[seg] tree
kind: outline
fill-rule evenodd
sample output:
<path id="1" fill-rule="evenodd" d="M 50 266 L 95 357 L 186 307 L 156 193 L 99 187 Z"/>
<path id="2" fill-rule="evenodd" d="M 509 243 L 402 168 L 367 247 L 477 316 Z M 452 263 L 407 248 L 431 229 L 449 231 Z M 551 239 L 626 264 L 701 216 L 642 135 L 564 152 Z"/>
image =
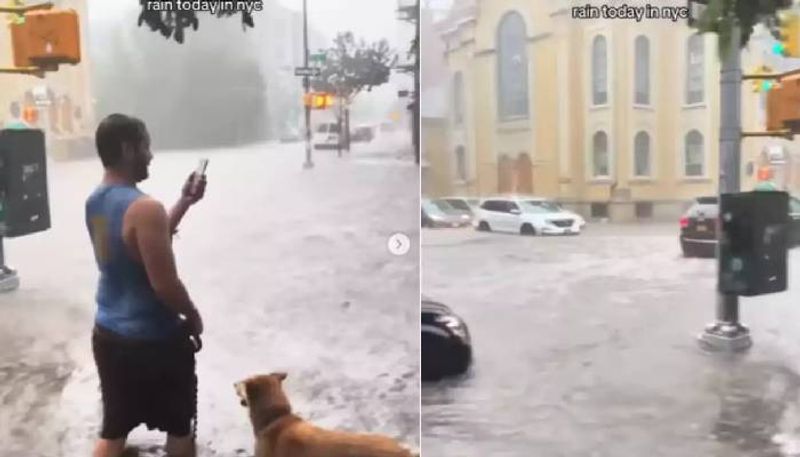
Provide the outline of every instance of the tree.
<path id="1" fill-rule="evenodd" d="M 355 98 L 364 90 L 368 91 L 387 82 L 392 69 L 398 58 L 385 39 L 368 45 L 363 39 L 357 41 L 352 32 L 345 32 L 337 35 L 333 46 L 324 52 L 325 61 L 321 68 L 321 74 L 310 82 L 314 90 L 327 92 L 335 94 L 343 111 L 338 117 L 340 124 L 344 116 L 344 133 L 345 143 L 349 149 L 350 140 L 349 135 L 349 107 Z"/>
<path id="2" fill-rule="evenodd" d="M 718 35 L 719 54 L 722 59 L 728 53 L 734 26 L 739 26 L 741 34 L 740 47 L 746 47 L 756 25 L 760 23 L 764 25 L 776 39 L 780 39 L 780 25 L 779 12 L 792 6 L 792 0 L 710 0 L 707 9 L 698 22 L 698 30 L 702 33 L 712 32 Z"/>
<path id="3" fill-rule="evenodd" d="M 149 9 L 147 0 L 140 0 L 141 10 L 138 20 L 138 25 L 146 24 L 150 27 L 151 31 L 156 31 L 162 34 L 167 39 L 172 37 L 179 43 L 184 43 L 184 29 L 191 27 L 194 31 L 198 30 L 199 25 L 199 21 L 195 12 L 190 10 L 170 11 L 157 11 Z M 250 27 L 254 27 L 254 23 L 251 13 L 247 11 L 241 11 L 219 10 L 212 14 L 218 18 L 225 17 L 229 17 L 240 11 L 243 28 Z M 210 5 L 209 1 L 201 0 L 201 4 L 206 5 Z M 239 1 L 235 1 L 234 4 L 239 4 Z M 218 5 L 222 2 L 213 2 Z"/>

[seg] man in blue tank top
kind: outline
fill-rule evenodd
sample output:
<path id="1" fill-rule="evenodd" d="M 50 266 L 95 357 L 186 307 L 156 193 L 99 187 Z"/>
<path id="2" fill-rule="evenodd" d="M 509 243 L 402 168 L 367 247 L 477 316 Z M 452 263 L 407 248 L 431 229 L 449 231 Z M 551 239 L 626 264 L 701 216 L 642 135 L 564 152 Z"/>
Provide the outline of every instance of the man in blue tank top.
<path id="1" fill-rule="evenodd" d="M 135 185 L 148 177 L 148 167 L 152 158 L 149 135 L 143 121 L 115 113 L 102 120 L 96 132 L 96 147 L 105 171 L 102 182 L 86 201 L 86 221 L 100 275 L 96 296 L 97 310 L 92 340 L 94 356 L 100 379 L 103 407 L 102 429 L 93 457 L 118 457 L 124 452 L 127 434 L 143 422 L 150 429 L 157 429 L 167 433 L 166 451 L 170 457 L 196 456 L 192 426 L 196 413 L 197 384 L 194 349 L 189 336 L 199 337 L 203 330 L 202 320 L 177 273 L 171 241 L 181 219 L 189 207 L 201 199 L 205 191 L 205 176 L 194 182 L 194 174 L 187 181 L 178 202 L 168 214 L 162 204 L 140 191 Z"/>

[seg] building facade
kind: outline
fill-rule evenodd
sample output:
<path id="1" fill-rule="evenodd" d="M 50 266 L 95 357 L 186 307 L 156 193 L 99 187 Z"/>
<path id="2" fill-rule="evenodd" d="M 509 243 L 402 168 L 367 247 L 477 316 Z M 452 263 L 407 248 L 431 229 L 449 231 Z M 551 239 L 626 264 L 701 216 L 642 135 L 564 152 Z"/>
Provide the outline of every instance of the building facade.
<path id="1" fill-rule="evenodd" d="M 716 193 L 718 179 L 719 107 L 719 61 L 715 34 L 698 35 L 682 21 L 582 19 L 572 18 L 572 1 L 534 0 L 458 0 L 449 17 L 437 25 L 444 44 L 449 83 L 448 150 L 450 183 L 442 193 L 481 196 L 510 193 L 529 194 L 553 198 L 587 216 L 622 221 L 642 219 L 676 220 L 692 198 Z M 781 145 L 781 140 L 745 139 L 742 144 L 742 190 L 749 190 L 755 183 L 758 167 L 765 162 L 766 151 Z M 753 93 L 750 83 L 742 86 L 744 130 L 763 130 L 763 96 Z M 744 53 L 743 66 L 753 66 L 763 58 L 762 48 Z"/>
<path id="2" fill-rule="evenodd" d="M 14 101 L 24 109 L 36 112 L 33 127 L 44 130 L 48 145 L 48 153 L 55 158 L 64 158 L 72 156 L 81 156 L 93 153 L 92 141 L 95 121 L 90 76 L 91 69 L 88 51 L 88 15 L 86 0 L 62 0 L 53 2 L 57 9 L 73 9 L 78 13 L 81 32 L 81 63 L 77 65 L 61 65 L 57 71 L 47 73 L 43 79 L 28 75 L 10 74 L 0 74 L 0 125 L 10 118 L 10 106 Z M 10 33 L 7 27 L 3 27 L 0 33 L 9 39 L 0 39 L 0 67 L 13 67 L 13 62 Z M 8 24 L 8 15 L 2 14 L 0 17 L 4 25 Z"/>

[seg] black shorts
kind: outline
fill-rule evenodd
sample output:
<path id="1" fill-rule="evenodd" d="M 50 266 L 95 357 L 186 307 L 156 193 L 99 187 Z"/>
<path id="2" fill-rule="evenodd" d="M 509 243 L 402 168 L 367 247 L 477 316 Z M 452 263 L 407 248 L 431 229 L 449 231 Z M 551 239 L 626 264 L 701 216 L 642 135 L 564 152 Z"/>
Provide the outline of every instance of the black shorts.
<path id="1" fill-rule="evenodd" d="M 100 327 L 95 327 L 92 338 L 93 352 L 100 379 L 103 408 L 103 422 L 100 437 L 104 439 L 117 439 L 126 437 L 131 430 L 144 423 L 151 430 L 156 429 L 174 436 L 188 436 L 192 430 L 192 421 L 196 413 L 197 381 L 195 370 L 195 354 L 190 340 L 183 336 L 161 341 L 138 341 L 126 339 Z"/>

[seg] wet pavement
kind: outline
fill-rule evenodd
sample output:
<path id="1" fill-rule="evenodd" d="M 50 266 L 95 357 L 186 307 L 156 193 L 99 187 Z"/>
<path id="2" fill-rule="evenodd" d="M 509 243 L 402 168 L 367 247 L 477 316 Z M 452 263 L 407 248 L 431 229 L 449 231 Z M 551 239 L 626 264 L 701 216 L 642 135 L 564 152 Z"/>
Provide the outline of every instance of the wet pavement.
<path id="1" fill-rule="evenodd" d="M 386 242 L 393 232 L 405 232 L 418 247 L 418 168 L 406 157 L 361 157 L 357 151 L 340 160 L 330 151 L 315 151 L 316 169 L 303 171 L 303 143 L 248 146 L 233 150 L 156 154 L 149 179 L 140 187 L 171 205 L 199 157 L 210 157 L 207 197 L 187 214 L 175 243 L 179 271 L 205 321 L 204 349 L 198 356 L 199 392 L 198 442 L 201 456 L 252 456 L 253 438 L 246 414 L 234 393 L 233 382 L 255 373 L 284 370 L 290 374 L 285 384 L 297 412 L 320 426 L 393 435 L 414 449 L 419 449 L 419 259 L 416 247 L 405 257 L 392 256 Z M 98 381 L 91 356 L 90 333 L 93 318 L 96 269 L 83 220 L 83 202 L 101 176 L 99 160 L 49 164 L 53 228 L 46 232 L 5 242 L 9 264 L 20 271 L 21 289 L 0 296 L 0 457 L 88 456 L 100 421 Z M 161 456 L 162 435 L 140 427 L 131 434 L 129 443 L 138 447 L 142 456 Z"/>
<path id="2" fill-rule="evenodd" d="M 467 321 L 473 337 L 475 362 L 470 374 L 460 379 L 423 385 L 423 448 L 426 455 L 440 457 L 492 456 L 497 457 L 557 456 L 594 457 L 690 456 L 761 457 L 800 456 L 800 249 L 790 252 L 790 292 L 740 300 L 742 321 L 750 327 L 755 346 L 743 356 L 710 355 L 700 351 L 695 337 L 714 316 L 715 261 L 706 259 L 685 259 L 680 256 L 677 224 L 647 226 L 590 224 L 586 233 L 576 237 L 525 237 L 476 232 L 471 229 L 423 230 L 423 293 L 449 305 Z"/>

